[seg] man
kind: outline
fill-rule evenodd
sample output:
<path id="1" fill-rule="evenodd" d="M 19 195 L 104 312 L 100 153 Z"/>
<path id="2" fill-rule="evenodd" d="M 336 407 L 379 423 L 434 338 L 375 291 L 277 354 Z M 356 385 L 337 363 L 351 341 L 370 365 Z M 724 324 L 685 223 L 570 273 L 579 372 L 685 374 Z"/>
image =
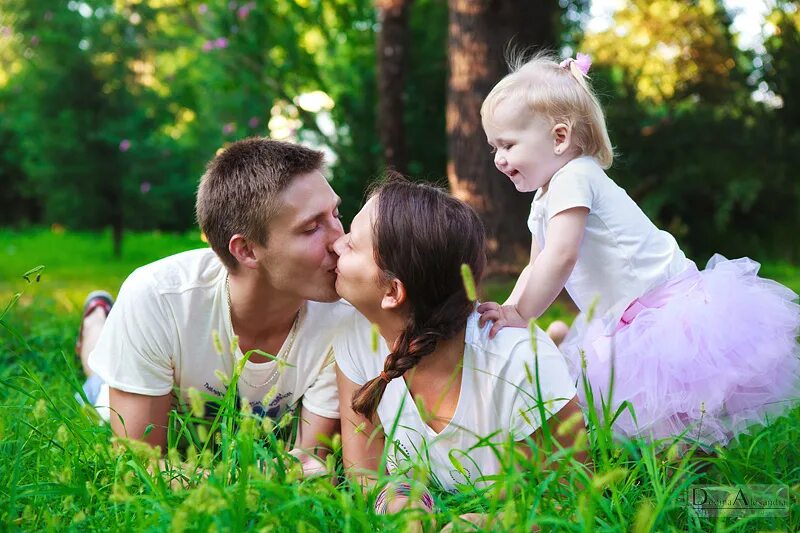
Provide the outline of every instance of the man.
<path id="1" fill-rule="evenodd" d="M 319 435 L 331 435 L 338 427 L 338 403 L 330 347 L 339 316 L 346 312 L 335 291 L 336 257 L 331 246 L 343 233 L 338 211 L 340 201 L 322 174 L 323 154 L 291 143 L 254 138 L 233 143 L 210 162 L 198 189 L 196 207 L 198 221 L 211 247 L 178 254 L 137 269 L 125 280 L 112 311 L 107 297 L 96 294 L 88 299 L 79 341 L 79 352 L 92 382 L 108 384 L 113 433 L 166 448 L 168 414 L 173 404 L 173 391 L 185 399 L 192 388 L 214 396 L 223 396 L 234 367 L 249 350 L 257 349 L 275 357 L 252 354 L 238 381 L 238 396 L 250 403 L 253 411 L 275 419 L 301 403 L 301 421 L 296 447 L 305 450 L 316 448 Z M 145 436 L 145 429 L 152 423 L 154 428 Z"/>

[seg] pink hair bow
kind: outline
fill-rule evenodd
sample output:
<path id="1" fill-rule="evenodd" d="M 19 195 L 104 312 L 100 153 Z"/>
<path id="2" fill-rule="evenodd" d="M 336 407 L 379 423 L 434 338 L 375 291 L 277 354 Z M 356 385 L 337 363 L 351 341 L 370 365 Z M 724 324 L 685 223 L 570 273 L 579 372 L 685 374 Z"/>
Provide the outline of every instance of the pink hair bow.
<path id="1" fill-rule="evenodd" d="M 592 63 L 589 55 L 581 53 L 577 53 L 576 58 L 567 58 L 560 63 L 561 68 L 569 69 L 571 63 L 575 63 L 584 76 L 588 75 L 589 70 Z"/>

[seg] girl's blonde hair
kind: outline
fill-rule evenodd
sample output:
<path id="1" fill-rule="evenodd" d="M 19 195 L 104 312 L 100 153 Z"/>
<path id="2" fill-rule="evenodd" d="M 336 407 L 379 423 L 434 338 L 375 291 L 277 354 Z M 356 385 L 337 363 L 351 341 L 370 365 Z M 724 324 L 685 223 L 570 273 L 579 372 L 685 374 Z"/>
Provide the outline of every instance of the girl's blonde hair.
<path id="1" fill-rule="evenodd" d="M 572 142 L 583 154 L 595 157 L 603 168 L 609 168 L 613 161 L 614 152 L 608 134 L 602 109 L 584 74 L 574 60 L 563 66 L 548 52 L 539 52 L 526 60 L 524 53 L 511 53 L 508 63 L 511 72 L 495 85 L 482 104 L 481 116 L 484 123 L 489 122 L 499 104 L 509 98 L 524 104 L 533 113 L 542 113 L 554 124 L 562 122 L 571 126 Z"/>

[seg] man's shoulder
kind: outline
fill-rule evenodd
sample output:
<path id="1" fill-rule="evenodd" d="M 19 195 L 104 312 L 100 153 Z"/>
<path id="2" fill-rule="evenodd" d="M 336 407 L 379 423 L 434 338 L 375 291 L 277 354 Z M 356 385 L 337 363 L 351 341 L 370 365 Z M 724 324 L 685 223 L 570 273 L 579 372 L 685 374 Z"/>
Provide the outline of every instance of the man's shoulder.
<path id="1" fill-rule="evenodd" d="M 325 331 L 336 332 L 348 327 L 352 327 L 355 319 L 359 314 L 351 304 L 341 299 L 334 302 L 322 302 L 308 301 L 306 304 L 306 316 L 304 325 L 304 329 L 310 328 L 319 331 Z"/>
<path id="2" fill-rule="evenodd" d="M 224 268 L 220 260 L 210 248 L 202 248 L 178 253 L 158 260 L 138 268 L 130 275 L 126 283 L 149 283 L 156 292 L 162 293 L 180 292 L 187 289 L 198 287 L 212 286 L 223 272 Z"/>

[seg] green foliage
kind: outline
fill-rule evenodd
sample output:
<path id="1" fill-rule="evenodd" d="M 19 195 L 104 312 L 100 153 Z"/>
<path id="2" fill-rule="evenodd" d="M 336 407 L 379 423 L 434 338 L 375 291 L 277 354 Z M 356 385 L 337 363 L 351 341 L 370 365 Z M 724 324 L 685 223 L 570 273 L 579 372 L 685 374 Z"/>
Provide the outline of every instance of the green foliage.
<path id="1" fill-rule="evenodd" d="M 674 0 L 633 1 L 622 7 L 615 16 L 616 25 L 604 32 L 587 36 L 582 46 L 597 55 L 592 77 L 605 108 L 610 135 L 618 155 L 609 173 L 659 225 L 676 236 L 684 249 L 701 265 L 715 251 L 731 257 L 773 258 L 797 262 L 800 248 L 792 235 L 800 226 L 800 184 L 791 169 L 794 156 L 800 152 L 800 140 L 787 103 L 780 109 L 751 98 L 765 74 L 780 95 L 792 94 L 791 80 L 797 78 L 797 68 L 790 58 L 797 44 L 791 37 L 767 40 L 767 54 L 760 57 L 735 48 L 729 28 L 730 19 L 719 0 L 705 0 L 689 4 Z M 773 17 L 786 13 L 786 6 L 778 6 Z M 756 68 L 767 60 L 771 69 Z"/>
<path id="2" fill-rule="evenodd" d="M 332 150 L 332 183 L 343 200 L 342 212 L 347 223 L 361 205 L 366 184 L 379 174 L 382 165 L 376 125 L 376 12 L 373 0 L 136 0 L 99 0 L 91 2 L 0 0 L 0 209 L 0 225 L 61 224 L 71 228 L 120 228 L 182 231 L 194 226 L 193 195 L 205 164 L 224 144 L 250 135 L 283 135 Z M 675 233 L 684 247 L 701 262 L 713 252 L 797 262 L 800 248 L 794 234 L 800 225 L 800 182 L 795 176 L 800 148 L 798 104 L 791 98 L 800 82 L 797 2 L 777 1 L 768 21 L 776 30 L 766 38 L 764 54 L 738 50 L 730 29 L 730 18 L 721 1 L 635 0 L 623 4 L 608 32 L 584 34 L 588 0 L 563 0 L 553 23 L 565 49 L 594 52 L 593 78 L 605 105 L 612 139 L 620 155 L 610 173 L 662 227 Z M 410 12 L 410 56 L 405 94 L 409 168 L 414 178 L 442 182 L 446 172 L 447 1 L 416 0 Z M 299 95 L 322 90 L 332 101 L 332 107 L 319 112 L 300 106 Z M 783 99 L 781 106 L 753 100 L 751 92 L 768 88 Z"/>

